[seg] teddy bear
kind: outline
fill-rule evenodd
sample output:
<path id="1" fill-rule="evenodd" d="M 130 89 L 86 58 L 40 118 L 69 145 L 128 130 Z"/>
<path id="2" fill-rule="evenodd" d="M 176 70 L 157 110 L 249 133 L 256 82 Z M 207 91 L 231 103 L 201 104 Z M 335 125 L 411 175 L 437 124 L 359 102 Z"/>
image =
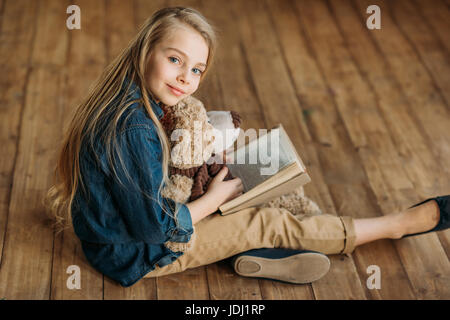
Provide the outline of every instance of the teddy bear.
<path id="1" fill-rule="evenodd" d="M 236 140 L 240 130 L 240 116 L 234 111 L 211 111 L 207 114 L 202 102 L 192 96 L 188 96 L 177 104 L 171 107 L 161 105 L 164 115 L 160 120 L 170 141 L 171 151 L 171 157 L 169 161 L 169 183 L 162 189 L 162 196 L 181 203 L 193 201 L 203 195 L 214 176 L 225 166 L 224 159 L 218 158 L 227 147 Z M 224 179 L 224 181 L 234 178 L 229 171 Z M 224 140 L 224 133 L 228 134 L 228 141 Z M 215 123 L 215 127 L 210 123 L 212 118 Z"/>
<path id="2" fill-rule="evenodd" d="M 205 193 L 209 184 L 215 175 L 226 165 L 225 152 L 238 138 L 240 131 L 241 119 L 238 113 L 234 111 L 207 111 L 201 101 L 192 96 L 188 96 L 177 104 L 171 107 L 160 105 L 165 114 L 160 120 L 170 141 L 171 147 L 171 158 L 169 162 L 169 176 L 170 182 L 162 191 L 162 196 L 181 203 L 186 203 L 195 200 Z M 276 198 L 259 207 L 275 207 L 288 209 L 293 215 L 317 215 L 322 213 L 318 205 L 304 194 L 303 185 L 287 194 Z M 224 180 L 229 180 L 234 178 L 229 170 Z"/>

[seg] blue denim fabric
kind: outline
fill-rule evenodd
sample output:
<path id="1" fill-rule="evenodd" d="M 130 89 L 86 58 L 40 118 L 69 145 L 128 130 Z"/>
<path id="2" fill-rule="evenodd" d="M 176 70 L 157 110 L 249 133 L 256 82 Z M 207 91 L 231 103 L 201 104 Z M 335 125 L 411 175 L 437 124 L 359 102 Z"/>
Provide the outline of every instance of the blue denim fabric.
<path id="1" fill-rule="evenodd" d="M 78 187 L 72 208 L 73 212 L 72 220 L 75 233 L 81 241 L 83 251 L 88 261 L 95 269 L 126 287 L 131 286 L 158 265 L 162 267 L 175 261 L 184 252 L 174 252 L 164 246 L 165 241 L 188 242 L 193 232 L 191 216 L 187 206 L 182 203 L 177 217 L 178 226 L 173 218 L 164 212 L 162 206 L 173 216 L 175 207 L 174 201 L 158 196 L 158 189 L 162 179 L 162 150 L 154 123 L 149 117 L 143 105 L 138 101 L 134 101 L 120 118 L 117 133 L 120 155 L 129 174 L 129 178 L 121 167 L 120 159 L 116 159 L 113 169 L 108 163 L 104 147 L 99 141 L 92 150 L 84 142 L 80 154 L 80 169 L 86 191 Z M 141 90 L 134 82 L 125 80 L 120 96 L 125 98 L 126 103 L 141 98 Z M 152 109 L 160 119 L 163 115 L 163 111 L 157 103 L 151 99 Z M 123 185 L 115 178 L 112 169 L 116 171 Z M 145 191 L 145 195 L 139 192 L 139 188 Z M 160 204 L 155 199 L 159 200 Z"/>

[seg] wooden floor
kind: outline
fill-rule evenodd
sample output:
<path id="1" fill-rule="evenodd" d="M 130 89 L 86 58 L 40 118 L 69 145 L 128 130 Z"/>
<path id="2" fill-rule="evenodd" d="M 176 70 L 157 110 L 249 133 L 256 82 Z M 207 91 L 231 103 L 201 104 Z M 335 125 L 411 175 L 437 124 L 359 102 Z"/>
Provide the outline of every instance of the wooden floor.
<path id="1" fill-rule="evenodd" d="M 310 285 L 296 285 L 239 277 L 226 261 L 155 279 L 145 279 L 130 288 L 121 287 L 89 266 L 72 231 L 55 236 L 47 221 L 41 200 L 51 181 L 56 151 L 70 113 L 105 67 L 133 37 L 141 23 L 156 10 L 164 6 L 181 5 L 198 9 L 221 30 L 217 64 L 196 95 L 211 109 L 236 110 L 243 116 L 244 128 L 268 128 L 281 122 L 294 141 L 313 179 L 304 190 L 327 213 L 363 218 L 386 215 L 402 210 L 427 197 L 450 193 L 450 69 L 449 60 L 450 38 L 449 0 L 343 1 L 216 0 L 200 1 L 115 0 L 53 1 L 0 0 L 0 146 L 0 299 L 367 299 L 450 299 L 450 231 L 393 241 L 383 240 L 359 247 L 353 254 L 331 256 L 331 270 L 324 278 Z M 66 7 L 76 3 L 81 9 L 81 30 L 68 30 Z M 368 30 L 366 7 L 376 3 L 381 9 L 381 30 Z M 65 284 L 68 278 L 67 267 L 78 265 L 81 271 L 81 290 L 69 290 Z M 381 289 L 368 289 L 371 265 L 379 266 L 381 273 Z"/>

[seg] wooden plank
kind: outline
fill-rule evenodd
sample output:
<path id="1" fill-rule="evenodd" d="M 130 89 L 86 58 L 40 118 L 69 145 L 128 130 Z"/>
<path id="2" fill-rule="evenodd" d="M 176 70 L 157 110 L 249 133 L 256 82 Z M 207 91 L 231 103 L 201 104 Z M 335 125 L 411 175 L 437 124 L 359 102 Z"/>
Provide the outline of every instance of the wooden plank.
<path id="1" fill-rule="evenodd" d="M 408 102 L 399 85 L 383 58 L 367 37 L 361 33 L 366 30 L 361 21 L 354 21 L 355 17 L 351 15 L 352 11 L 348 5 L 343 4 L 332 6 L 337 14 L 338 26 L 345 37 L 346 47 L 357 63 L 357 67 L 371 89 L 376 95 L 377 107 L 392 139 L 405 172 L 411 181 L 416 181 L 420 184 L 414 184 L 414 188 L 421 188 L 420 194 L 433 194 L 447 182 L 445 177 L 436 175 L 436 162 L 429 149 L 428 142 L 422 131 L 417 126 L 415 120 L 411 115 Z M 359 27 L 356 36 L 349 37 L 355 26 Z"/>
<path id="2" fill-rule="evenodd" d="M 182 272 L 163 276 L 156 278 L 157 288 L 157 300 L 210 300 L 209 296 L 207 278 L 205 266 L 201 266 L 196 268 L 186 270 Z"/>
<path id="3" fill-rule="evenodd" d="M 403 169 L 377 109 L 370 90 L 360 76 L 357 69 L 347 51 L 324 2 L 302 1 L 295 2 L 302 29 L 307 39 L 311 55 L 316 57 L 317 67 L 321 75 L 323 84 L 327 87 L 321 89 L 330 91 L 332 100 L 330 104 L 320 104 L 324 111 L 315 113 L 319 122 L 314 128 L 321 126 L 321 115 L 335 114 L 330 117 L 336 121 L 332 126 L 336 130 L 332 137 L 333 154 L 329 151 L 320 155 L 323 162 L 328 184 L 341 214 L 353 216 L 355 218 L 366 218 L 380 215 L 378 205 L 371 190 L 376 187 L 386 190 L 398 188 L 412 188 L 411 183 L 403 173 Z M 363 284 L 367 278 L 366 268 L 375 263 L 382 270 L 389 270 L 394 273 L 384 274 L 384 286 L 379 290 L 366 290 L 366 294 L 373 299 L 412 298 L 414 295 L 395 249 L 390 241 L 380 241 L 358 248 L 353 255 Z M 291 72 L 297 77 L 303 77 L 311 72 Z M 372 152 L 383 147 L 386 151 L 382 153 Z M 380 162 L 384 164 L 381 168 L 373 165 Z M 374 180 L 381 186 L 372 186 Z M 371 150 L 361 155 L 361 150 Z M 384 146 L 379 144 L 380 139 L 384 141 Z M 328 127 L 327 133 L 333 133 Z M 301 85 L 301 80 L 295 82 Z M 385 156 L 389 150 L 390 156 Z"/>
<path id="4" fill-rule="evenodd" d="M 448 30 L 450 30 L 450 18 L 449 20 L 450 11 L 448 5 L 441 0 L 436 0 L 432 1 L 428 0 L 416 0 L 413 2 L 417 9 L 416 9 L 423 17 L 425 21 L 430 27 L 440 40 L 441 44 L 446 47 L 447 51 L 450 51 L 450 36 Z"/>
<path id="5" fill-rule="evenodd" d="M 369 88 L 375 95 L 373 100 L 378 102 L 375 106 L 380 112 L 380 117 L 391 123 L 386 126 L 387 135 L 375 134 L 368 147 L 375 146 L 380 158 L 374 158 L 372 149 L 366 148 L 359 149 L 373 191 L 384 214 L 388 214 L 394 211 L 403 210 L 413 203 L 412 199 L 416 194 L 415 188 L 402 188 L 394 184 L 385 188 L 383 179 L 397 179 L 399 175 L 385 174 L 381 176 L 375 172 L 385 170 L 385 165 L 379 161 L 391 157 L 393 152 L 397 153 L 396 148 L 390 150 L 380 147 L 388 145 L 392 136 L 400 136 L 402 140 L 407 140 L 409 145 L 414 146 L 417 141 L 411 140 L 410 131 L 401 131 L 393 129 L 399 122 L 403 124 L 410 121 L 407 115 L 407 105 L 403 104 L 398 105 L 396 101 L 402 101 L 401 92 L 395 92 L 398 87 L 389 75 L 389 70 L 381 57 L 377 55 L 377 51 L 367 39 L 367 29 L 351 6 L 346 3 L 332 1 L 330 7 L 335 17 L 340 34 L 334 35 L 338 41 L 344 40 L 345 47 L 352 58 L 364 82 L 368 83 Z M 408 271 L 408 275 L 414 287 L 425 288 L 429 286 L 429 279 L 422 276 L 430 269 L 435 267 L 444 274 L 447 267 L 444 261 L 445 254 L 434 234 L 434 239 L 426 240 L 429 250 L 434 252 L 433 266 L 422 264 L 423 268 L 418 267 L 413 261 L 413 257 L 430 255 L 428 252 L 408 249 L 398 241 L 393 242 L 402 259 L 402 263 Z M 423 297 L 444 296 L 448 295 L 446 286 L 438 280 L 433 285 L 435 292 L 428 291 Z M 423 184 L 419 174 L 414 174 L 414 170 L 419 170 L 411 166 L 407 172 L 399 172 L 412 182 L 415 186 Z M 429 176 L 429 182 L 439 177 L 434 172 L 425 171 Z M 419 290 L 415 292 L 419 297 L 424 292 Z M 363 101 L 364 105 L 370 105 L 370 101 Z M 385 199 L 388 191 L 391 199 Z M 395 203 L 399 204 L 397 208 L 393 207 Z M 367 136 L 372 132 L 366 131 Z M 376 122 L 376 116 L 372 117 Z M 385 81 L 379 79 L 390 79 Z M 391 107 L 396 104 L 396 108 Z M 400 108 L 405 108 L 402 112 Z M 406 239 L 401 242 L 410 240 Z"/>
<path id="6" fill-rule="evenodd" d="M 17 155 L 17 147 L 25 95 L 23 91 L 26 85 L 29 69 L 29 63 L 34 36 L 33 30 L 36 22 L 36 3 L 26 6 L 26 1 L 3 1 L 2 6 L 2 17 L 0 22 L 0 67 L 3 72 L 0 82 L 0 142 L 1 146 L 0 181 L 0 264 L 3 258 L 3 252 L 8 223 L 8 216 L 15 163 Z M 1 297 L 4 292 L 0 292 Z"/>
<path id="7" fill-rule="evenodd" d="M 0 18 L 1 16 L 2 20 L 4 20 L 5 4 L 5 0 L 0 0 Z M 0 33 L 1 35 L 2 25 L 2 24 L 0 24 Z"/>
<path id="8" fill-rule="evenodd" d="M 245 15 L 239 22 L 239 32 L 242 36 L 242 42 L 245 49 L 251 73 L 254 80 L 256 91 L 269 126 L 279 122 L 283 124 L 303 158 L 310 173 L 313 181 L 305 187 L 305 193 L 329 213 L 334 213 L 330 194 L 323 179 L 322 169 L 307 121 L 299 103 L 289 70 L 292 57 L 307 58 L 306 51 L 298 51 L 294 49 L 300 43 L 302 35 L 298 33 L 297 17 L 291 15 L 292 7 L 289 2 L 270 2 L 266 4 L 255 1 L 243 3 L 237 1 L 233 3 L 237 11 Z M 352 297 L 364 300 L 365 296 L 352 261 L 336 256 L 330 256 L 333 266 L 329 273 L 326 277 L 312 284 L 313 293 L 304 293 L 309 299 L 342 298 Z M 266 281 L 262 287 L 264 297 L 268 296 L 272 298 L 275 291 L 267 286 Z M 278 298 L 294 298 L 288 291 L 278 294 Z M 283 61 L 283 52 L 295 50 L 294 56 L 288 54 Z M 276 34 L 274 31 L 271 25 L 275 26 Z M 267 13 L 273 13 L 272 17 Z M 306 285 L 302 288 L 308 289 Z"/>
<path id="9" fill-rule="evenodd" d="M 48 299 L 50 295 L 50 283 L 52 271 L 52 260 L 53 232 L 48 223 L 42 201 L 42 197 L 46 192 L 51 175 L 51 161 L 54 157 L 54 150 L 58 144 L 51 138 L 59 136 L 62 117 L 61 100 L 57 97 L 61 90 L 61 84 L 64 77 L 63 64 L 65 60 L 67 44 L 67 37 L 65 33 L 52 33 L 48 31 L 64 23 L 64 15 L 52 16 L 50 8 L 57 9 L 61 2 L 49 1 L 42 5 L 30 8 L 37 14 L 35 42 L 27 50 L 31 51 L 32 68 L 26 81 L 25 103 L 20 132 L 18 151 L 15 167 L 9 212 L 7 235 L 5 239 L 4 257 L 0 277 L 0 290 L 6 299 Z M 21 3 L 22 9 L 27 8 L 27 4 Z"/>
<path id="10" fill-rule="evenodd" d="M 361 21 L 357 22 L 347 5 L 336 5 L 335 9 L 338 13 L 339 25 L 346 36 L 347 47 L 358 64 L 361 73 L 369 82 L 376 95 L 379 109 L 397 149 L 408 177 L 414 182 L 414 186 L 422 196 L 442 192 L 449 183 L 445 176 L 436 174 L 436 170 L 441 170 L 441 166 L 437 164 L 435 159 L 431 153 L 427 137 L 420 128 L 410 110 L 409 102 L 388 63 L 376 45 L 372 43 L 368 37 L 359 33 L 355 36 L 349 36 L 356 25 L 365 32 L 366 30 Z"/>
<path id="11" fill-rule="evenodd" d="M 429 26 L 418 8 L 412 2 L 401 0 L 403 1 L 387 2 L 390 16 L 398 29 L 411 45 L 421 61 L 432 80 L 433 84 L 437 87 L 436 94 L 442 98 L 447 107 L 450 105 L 450 76 L 449 53 Z M 447 42 L 450 42 L 450 36 L 447 35 Z M 446 16 L 450 19 L 450 13 Z M 428 4 L 432 5 L 433 1 Z"/>
<path id="12" fill-rule="evenodd" d="M 417 122 L 428 139 L 427 143 L 432 147 L 436 161 L 434 177 L 440 176 L 437 191 L 422 194 L 422 198 L 450 193 L 450 182 L 447 178 L 449 169 L 446 164 L 446 152 L 448 153 L 448 143 L 449 137 L 446 133 L 450 122 L 448 105 L 438 94 L 425 67 L 415 51 L 394 26 L 392 18 L 387 9 L 387 3 L 382 2 L 380 6 L 381 10 L 389 13 L 385 15 L 384 21 L 389 29 L 389 33 L 382 37 L 376 34 L 372 35 L 380 49 L 385 55 L 389 66 L 399 81 L 401 87 L 406 93 L 412 114 L 416 116 Z M 442 282 L 433 283 L 434 280 L 439 278 L 441 273 L 448 274 L 448 264 L 448 257 L 450 253 L 450 231 L 444 231 L 437 234 L 447 255 L 447 261 L 443 260 L 441 264 L 436 264 L 439 259 L 436 255 L 436 261 L 425 260 L 430 263 L 424 267 L 424 272 L 434 272 L 431 274 L 438 274 L 436 278 L 431 277 L 424 280 L 430 282 L 428 286 L 415 288 L 425 297 L 437 297 L 448 296 L 448 287 L 442 287 Z M 386 55 L 386 48 L 391 48 L 392 55 Z M 431 241 L 436 240 L 433 235 L 427 237 Z M 402 59 L 395 59 L 396 56 L 402 56 Z M 360 7 L 368 2 L 359 3 Z M 415 76 L 412 83 L 410 76 Z M 437 244 L 436 250 L 441 251 Z"/>
<path id="13" fill-rule="evenodd" d="M 231 265 L 230 259 L 225 259 L 212 264 L 211 264 L 206 267 L 210 297 L 210 300 L 262 300 L 260 285 L 257 279 L 238 276 Z"/>
<path id="14" fill-rule="evenodd" d="M 67 61 L 63 68 L 68 71 L 63 81 L 65 85 L 62 95 L 64 103 L 64 118 L 62 130 L 66 130 L 69 122 L 72 118 L 78 104 L 83 100 L 89 89 L 100 75 L 105 65 L 105 13 L 103 2 L 83 0 L 79 0 L 74 3 L 80 7 L 81 13 L 81 30 L 70 30 L 64 32 L 70 39 L 69 51 L 67 55 Z M 51 294 L 51 299 L 62 300 L 77 299 L 98 300 L 103 298 L 103 275 L 92 267 L 86 259 L 82 250 L 80 241 L 75 235 L 71 226 L 70 228 L 56 235 L 54 252 Z M 69 289 L 66 284 L 68 277 L 67 268 L 72 265 L 80 267 L 81 279 L 81 289 Z M 55 15 L 60 16 L 59 12 L 65 12 L 64 6 L 56 11 Z M 53 137 L 61 136 L 61 132 Z M 61 15 L 66 19 L 67 15 Z"/>
<path id="15" fill-rule="evenodd" d="M 143 0 L 134 0 L 135 14 L 134 13 L 135 19 L 135 24 L 137 28 L 135 29 L 137 29 L 143 24 L 146 19 L 150 18 L 153 14 L 153 13 L 162 8 L 167 6 L 167 0 L 157 0 L 153 1 Z"/>
<path id="16" fill-rule="evenodd" d="M 403 90 L 409 90 L 409 76 L 400 70 L 396 73 L 391 70 L 391 65 L 397 60 L 388 55 L 390 54 L 394 57 L 400 57 L 406 52 L 406 56 L 414 55 L 395 28 L 391 29 L 389 15 L 386 9 L 387 27 L 385 33 L 387 37 L 380 37 L 378 44 L 374 42 L 372 51 L 366 49 L 370 44 L 365 45 L 369 38 L 363 37 L 355 41 L 348 37 L 349 47 L 355 50 L 360 47 L 360 64 L 362 71 L 369 77 L 372 82 L 378 84 L 373 88 L 378 91 L 379 106 L 386 115 L 385 119 L 391 129 L 392 135 L 403 161 L 404 166 L 412 180 L 421 199 L 435 195 L 449 194 L 449 188 L 448 171 L 443 161 L 439 162 L 440 155 L 436 156 L 435 152 L 432 146 L 434 142 L 428 131 L 434 130 L 426 128 L 432 126 L 432 121 L 442 121 L 448 124 L 448 117 L 436 117 L 427 123 L 425 129 L 421 121 L 425 121 L 423 116 L 415 116 L 411 111 L 411 102 L 419 112 L 423 112 L 414 98 L 409 100 Z M 421 68 L 416 71 L 414 76 L 420 82 L 424 82 L 422 79 L 426 73 L 417 59 L 404 64 L 402 68 Z M 440 232 L 439 237 L 448 257 L 450 254 L 450 232 Z M 361 7 L 358 11 L 364 16 L 365 8 Z M 399 41 L 406 45 L 396 48 Z M 378 67 L 380 63 L 386 64 L 383 68 Z M 400 81 L 405 82 L 406 86 L 402 87 Z M 440 112 L 446 112 L 441 105 Z M 384 58 L 387 53 L 390 60 Z M 433 90 L 432 86 L 428 86 L 428 90 Z M 391 32 L 396 36 L 392 39 Z M 371 60 L 364 57 L 370 56 Z M 379 52 L 374 58 L 375 52 Z M 374 66 L 371 61 L 376 62 Z M 429 95 L 434 96 L 435 92 Z M 421 90 L 421 86 L 416 89 Z M 418 200 L 415 198 L 410 201 Z"/>
<path id="17" fill-rule="evenodd" d="M 105 35 L 106 47 L 106 62 L 108 64 L 124 49 L 137 33 L 137 28 L 135 18 L 135 8 L 134 1 L 108 0 L 105 7 L 106 13 L 105 12 L 107 31 Z"/>
<path id="18" fill-rule="evenodd" d="M 426 137 L 436 159 L 441 165 L 443 175 L 449 175 L 450 169 L 447 165 L 450 154 L 450 136 L 442 133 L 447 132 L 450 120 L 449 111 L 443 103 L 442 99 L 436 95 L 435 88 L 431 79 L 415 53 L 409 44 L 394 26 L 391 18 L 384 2 L 380 2 L 379 6 L 384 14 L 383 17 L 383 28 L 377 32 L 370 33 L 376 44 L 383 54 L 393 73 L 398 80 L 409 102 L 412 114 Z M 369 4 L 369 1 L 358 1 L 353 3 L 358 9 L 364 22 L 366 18 L 365 10 Z"/>
<path id="19" fill-rule="evenodd" d="M 433 195 L 439 195 L 448 194 L 450 189 L 450 182 L 447 178 L 450 170 L 447 165 L 448 153 L 450 153 L 449 144 L 450 136 L 446 133 L 450 123 L 450 112 L 445 102 L 437 95 L 435 87 L 432 82 L 424 67 L 410 45 L 393 25 L 393 22 L 385 3 L 381 3 L 380 8 L 386 12 L 384 22 L 389 32 L 384 32 L 382 36 L 378 33 L 371 33 L 376 44 L 376 47 L 383 53 L 392 72 L 393 76 L 397 78 L 401 88 L 404 92 L 410 106 L 410 112 L 414 119 L 418 128 L 420 128 L 428 146 L 431 151 L 437 165 L 436 169 L 439 173 L 439 180 L 436 187 L 421 194 L 421 199 Z M 450 255 L 450 231 L 438 232 L 439 238 L 448 256 Z M 364 6 L 367 2 L 354 2 L 355 7 L 362 14 Z"/>

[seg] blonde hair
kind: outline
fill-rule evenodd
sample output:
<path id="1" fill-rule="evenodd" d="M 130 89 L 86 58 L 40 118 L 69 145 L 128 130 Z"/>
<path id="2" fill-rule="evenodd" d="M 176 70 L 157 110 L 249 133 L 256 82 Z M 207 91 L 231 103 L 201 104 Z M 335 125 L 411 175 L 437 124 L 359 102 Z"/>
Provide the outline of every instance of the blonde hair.
<path id="1" fill-rule="evenodd" d="M 207 66 L 201 77 L 201 82 L 212 65 L 216 46 L 216 30 L 201 13 L 191 8 L 177 7 L 167 7 L 156 12 L 142 24 L 137 35 L 130 42 L 124 50 L 110 63 L 90 90 L 87 97 L 79 104 L 64 136 L 58 157 L 54 175 L 54 183 L 45 196 L 44 203 L 56 227 L 61 231 L 68 226 L 72 216 L 72 206 L 77 189 L 80 185 L 84 189 L 82 174 L 80 170 L 80 152 L 83 142 L 94 147 L 94 140 L 101 131 L 101 139 L 105 144 L 106 155 L 111 168 L 120 183 L 120 179 L 114 169 L 114 150 L 118 150 L 116 138 L 117 124 L 121 116 L 134 101 L 124 104 L 125 93 L 119 103 L 112 103 L 118 96 L 126 78 L 130 78 L 130 85 L 124 90 L 127 94 L 132 81 L 139 87 L 142 95 L 140 101 L 144 106 L 149 116 L 156 126 L 162 149 L 162 158 L 163 178 L 157 194 L 159 195 L 163 186 L 169 182 L 168 172 L 169 170 L 170 146 L 168 138 L 161 123 L 151 107 L 149 96 L 154 99 L 153 95 L 148 89 L 145 77 L 147 69 L 147 58 L 153 49 L 161 40 L 170 35 L 174 28 L 184 24 L 193 28 L 203 37 L 209 48 Z M 177 202 L 174 215 L 175 220 L 178 225 L 176 217 L 180 207 Z M 119 161 L 123 163 L 119 152 Z M 128 175 L 124 165 L 123 170 Z"/>

